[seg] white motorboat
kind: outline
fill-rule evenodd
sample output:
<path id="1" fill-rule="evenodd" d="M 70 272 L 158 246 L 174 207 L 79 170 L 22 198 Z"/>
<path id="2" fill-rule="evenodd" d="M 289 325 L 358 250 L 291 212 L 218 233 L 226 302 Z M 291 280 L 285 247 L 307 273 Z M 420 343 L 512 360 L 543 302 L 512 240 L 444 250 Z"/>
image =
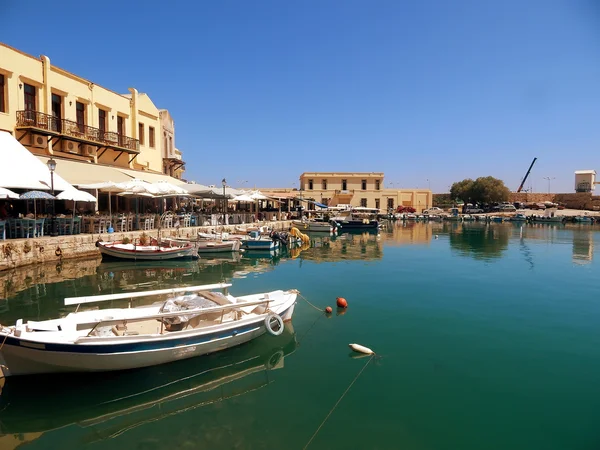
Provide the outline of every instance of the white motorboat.
<path id="1" fill-rule="evenodd" d="M 0 326 L 0 366 L 5 376 L 63 372 L 113 371 L 151 366 L 215 352 L 247 342 L 267 332 L 277 335 L 284 331 L 283 322 L 291 320 L 298 292 L 294 290 L 283 290 L 236 297 L 227 293 L 228 284 L 213 284 L 162 290 L 72 298 L 65 299 L 65 305 L 78 305 L 102 301 L 146 297 L 171 296 L 165 300 L 139 307 L 81 311 L 72 312 L 62 318 L 35 322 L 18 320 L 15 326 Z M 221 288 L 224 292 L 212 292 Z"/>

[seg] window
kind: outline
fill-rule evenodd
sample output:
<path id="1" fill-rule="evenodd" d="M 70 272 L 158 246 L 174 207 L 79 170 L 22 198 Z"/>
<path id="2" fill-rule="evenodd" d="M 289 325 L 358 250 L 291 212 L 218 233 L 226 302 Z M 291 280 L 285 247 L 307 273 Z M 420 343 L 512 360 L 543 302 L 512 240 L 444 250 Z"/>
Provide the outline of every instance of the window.
<path id="1" fill-rule="evenodd" d="M 375 199 L 375 207 L 376 209 L 380 209 L 380 199 Z"/>
<path id="2" fill-rule="evenodd" d="M 107 114 L 105 110 L 99 108 L 98 113 L 98 118 L 99 128 L 101 132 L 101 133 L 105 133 L 107 128 Z"/>
<path id="3" fill-rule="evenodd" d="M 380 186 L 381 182 L 380 180 L 375 180 L 375 188 L 376 190 L 380 190 Z"/>
<path id="4" fill-rule="evenodd" d="M 360 206 L 363 207 L 367 207 L 367 199 L 365 198 L 361 198 L 360 202 Z"/>
<path id="5" fill-rule="evenodd" d="M 62 97 L 56 94 L 52 94 L 51 99 L 52 119 L 50 125 L 50 129 L 57 132 L 61 133 L 62 117 Z"/>
<path id="6" fill-rule="evenodd" d="M 393 209 L 394 207 L 394 199 L 392 198 L 388 198 L 387 203 L 388 210 L 389 209 Z"/>
<path id="7" fill-rule="evenodd" d="M 324 179 L 322 181 L 322 190 L 327 190 L 327 181 L 328 180 Z"/>
<path id="8" fill-rule="evenodd" d="M 347 190 L 347 181 L 348 180 L 344 179 L 342 181 L 342 190 Z"/>
<path id="9" fill-rule="evenodd" d="M 140 145 L 144 145 L 145 141 L 144 130 L 144 125 L 143 123 L 139 123 L 138 130 L 138 137 Z"/>
<path id="10" fill-rule="evenodd" d="M 155 148 L 155 131 L 154 127 L 149 127 L 149 145 L 151 148 Z"/>
<path id="11" fill-rule="evenodd" d="M 80 102 L 76 102 L 76 120 L 80 133 L 84 133 L 85 129 L 85 106 L 84 104 Z"/>
<path id="12" fill-rule="evenodd" d="M 2 74 L 0 74 L 0 112 L 6 112 L 5 93 L 5 76 Z"/>
<path id="13" fill-rule="evenodd" d="M 171 156 L 174 156 L 173 147 L 173 143 L 172 138 L 173 137 L 169 136 L 169 151 Z"/>
<path id="14" fill-rule="evenodd" d="M 368 180 L 364 179 L 362 180 L 361 181 L 361 190 L 366 190 L 367 188 L 367 181 Z"/>
<path id="15" fill-rule="evenodd" d="M 314 180 L 310 179 L 308 181 L 308 190 L 313 190 L 313 181 Z"/>
<path id="16" fill-rule="evenodd" d="M 163 154 L 167 157 L 171 156 L 169 154 L 168 147 L 167 134 L 165 131 L 163 134 Z"/>
<path id="17" fill-rule="evenodd" d="M 36 88 L 28 84 L 24 84 L 24 100 L 25 110 L 30 111 L 36 111 Z"/>

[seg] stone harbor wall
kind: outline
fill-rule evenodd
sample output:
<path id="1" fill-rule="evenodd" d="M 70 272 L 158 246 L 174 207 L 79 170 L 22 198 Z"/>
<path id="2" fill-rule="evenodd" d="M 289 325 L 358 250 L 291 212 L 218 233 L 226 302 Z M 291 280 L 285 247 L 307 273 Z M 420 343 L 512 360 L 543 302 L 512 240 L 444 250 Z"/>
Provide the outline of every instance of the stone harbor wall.
<path id="1" fill-rule="evenodd" d="M 600 209 L 600 196 L 594 196 L 590 193 L 528 193 L 524 192 L 518 193 L 510 193 L 508 201 L 511 203 L 517 202 L 530 203 L 543 203 L 548 201 L 563 204 L 566 208 L 599 211 Z M 439 207 L 448 208 L 452 206 L 451 195 L 447 194 L 433 194 L 433 205 Z"/>
<path id="2" fill-rule="evenodd" d="M 0 241 L 0 271 L 33 264 L 46 263 L 57 263 L 69 259 L 87 257 L 99 257 L 100 253 L 96 246 L 96 241 L 113 241 L 127 238 L 131 241 L 138 240 L 144 234 L 151 238 L 155 238 L 159 236 L 158 230 L 122 232 L 100 234 L 86 234 L 52 237 L 46 236 L 38 238 L 22 239 L 15 239 Z M 160 237 L 180 237 L 193 238 L 200 232 L 210 233 L 215 232 L 234 232 L 234 226 L 219 227 L 195 227 L 163 229 L 160 232 Z M 272 222 L 242 225 L 236 225 L 238 229 L 244 230 L 249 227 L 267 225 L 276 230 L 287 230 L 291 225 L 291 221 Z"/>

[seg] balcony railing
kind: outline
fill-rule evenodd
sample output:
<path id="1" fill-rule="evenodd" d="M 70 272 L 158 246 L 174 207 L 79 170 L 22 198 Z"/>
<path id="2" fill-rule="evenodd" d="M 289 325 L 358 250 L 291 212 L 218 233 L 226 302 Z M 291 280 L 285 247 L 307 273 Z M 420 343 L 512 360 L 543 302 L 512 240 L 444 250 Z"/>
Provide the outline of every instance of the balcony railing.
<path id="1" fill-rule="evenodd" d="M 41 130 L 45 130 L 81 140 L 90 141 L 112 147 L 117 147 L 133 151 L 139 151 L 139 140 L 118 133 L 106 131 L 96 128 L 81 124 L 65 119 L 59 119 L 53 116 L 36 111 L 30 110 L 17 111 L 17 127 L 22 128 L 36 128 Z"/>
<path id="2" fill-rule="evenodd" d="M 354 190 L 335 190 L 335 194 L 338 195 L 352 195 L 354 194 Z"/>

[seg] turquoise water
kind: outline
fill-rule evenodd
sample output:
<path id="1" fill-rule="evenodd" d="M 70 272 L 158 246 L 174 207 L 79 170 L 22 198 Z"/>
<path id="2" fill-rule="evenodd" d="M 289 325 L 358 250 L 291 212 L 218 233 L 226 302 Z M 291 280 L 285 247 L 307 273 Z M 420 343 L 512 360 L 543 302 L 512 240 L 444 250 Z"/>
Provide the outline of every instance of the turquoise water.
<path id="1" fill-rule="evenodd" d="M 93 274 L 57 283 L 32 286 L 6 299 L 0 322 L 53 317 L 69 310 L 61 305 L 63 297 L 144 288 L 233 280 L 233 295 L 295 287 L 316 306 L 334 306 L 337 295 L 349 301 L 346 313 L 324 316 L 299 299 L 292 325 L 281 337 L 264 336 L 247 345 L 206 357 L 124 373 L 6 379 L 0 398 L 0 448 L 10 448 L 27 441 L 27 449 L 65 448 L 182 449 L 204 448 L 249 449 L 303 448 L 360 370 L 370 362 L 310 444 L 313 449 L 588 449 L 600 446 L 597 413 L 600 407 L 600 303 L 597 285 L 600 268 L 593 249 L 600 236 L 592 226 L 441 224 L 394 225 L 379 235 L 347 235 L 334 238 L 314 237 L 311 248 L 290 255 L 256 256 L 168 265 L 164 267 L 100 263 Z M 379 356 L 372 360 L 352 357 L 348 344 L 353 341 L 373 348 Z"/>

